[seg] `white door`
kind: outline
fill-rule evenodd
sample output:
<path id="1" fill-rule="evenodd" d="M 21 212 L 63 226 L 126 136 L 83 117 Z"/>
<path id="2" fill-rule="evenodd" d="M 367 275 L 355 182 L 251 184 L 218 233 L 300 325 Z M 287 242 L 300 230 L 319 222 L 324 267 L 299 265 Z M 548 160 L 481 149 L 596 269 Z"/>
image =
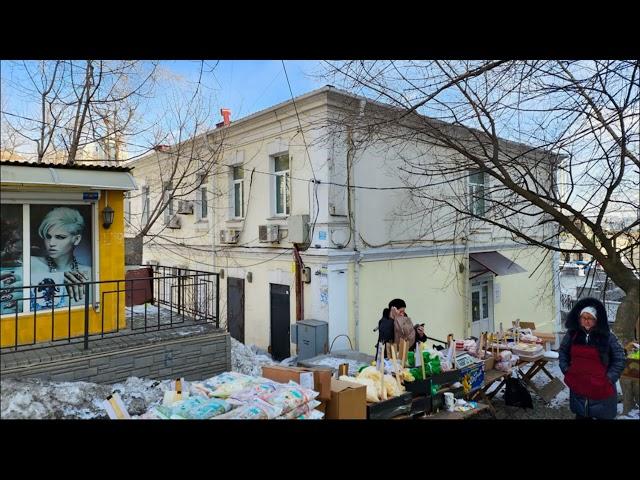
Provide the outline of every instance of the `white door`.
<path id="1" fill-rule="evenodd" d="M 345 336 L 335 339 L 340 335 L 349 335 L 348 325 L 347 284 L 347 270 L 346 266 L 337 266 L 331 265 L 328 269 L 328 290 L 329 324 L 328 328 L 329 346 L 333 343 L 332 351 L 348 349 L 351 349 L 349 341 Z"/>
<path id="2" fill-rule="evenodd" d="M 493 295 L 493 282 L 491 278 L 486 280 L 472 282 L 471 293 L 471 302 L 472 324 L 471 335 L 479 339 L 481 332 L 494 332 L 493 309 L 493 303 L 492 299 Z"/>

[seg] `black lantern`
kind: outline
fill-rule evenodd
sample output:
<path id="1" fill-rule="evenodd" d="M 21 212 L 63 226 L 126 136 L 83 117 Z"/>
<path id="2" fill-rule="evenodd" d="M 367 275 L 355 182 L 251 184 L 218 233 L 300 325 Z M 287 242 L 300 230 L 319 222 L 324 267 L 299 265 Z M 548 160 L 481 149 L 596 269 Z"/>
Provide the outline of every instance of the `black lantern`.
<path id="1" fill-rule="evenodd" d="M 114 211 L 111 207 L 107 206 L 103 209 L 102 213 L 103 221 L 103 226 L 106 230 L 110 227 L 113 222 L 114 218 Z"/>

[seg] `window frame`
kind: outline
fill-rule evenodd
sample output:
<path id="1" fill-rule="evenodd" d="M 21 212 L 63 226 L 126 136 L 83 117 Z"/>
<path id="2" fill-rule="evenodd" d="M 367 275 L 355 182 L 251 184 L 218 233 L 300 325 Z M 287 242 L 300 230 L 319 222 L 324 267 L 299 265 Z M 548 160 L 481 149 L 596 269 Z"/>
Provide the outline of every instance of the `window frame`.
<path id="1" fill-rule="evenodd" d="M 243 220 L 245 217 L 244 192 L 244 169 L 242 165 L 234 165 L 231 170 L 232 188 L 232 213 L 231 218 L 235 220 Z M 236 185 L 240 186 L 239 187 L 240 193 L 240 200 L 239 204 L 240 210 L 240 215 L 237 215 L 236 206 L 237 195 L 236 192 Z M 242 172 L 242 178 L 236 178 L 236 169 Z"/>
<path id="2" fill-rule="evenodd" d="M 288 153 L 284 153 L 272 156 L 271 167 L 273 178 L 272 182 L 273 194 L 272 198 L 273 204 L 273 216 L 285 218 L 289 216 L 291 211 L 291 179 L 290 175 L 292 158 Z M 278 180 L 280 177 L 284 177 L 285 184 L 284 199 L 282 203 L 284 207 L 284 212 L 278 212 L 278 198 L 279 194 L 278 187 Z M 288 166 L 287 170 L 280 170 L 276 171 L 276 163 L 278 159 L 287 156 Z"/>
<path id="3" fill-rule="evenodd" d="M 478 217 L 485 218 L 487 217 L 488 209 L 486 198 L 487 200 L 488 178 L 485 171 L 481 170 L 470 170 L 467 179 L 468 204 L 470 213 Z M 472 180 L 475 175 L 482 175 L 482 183 Z M 480 213 L 478 206 L 482 206 Z"/>

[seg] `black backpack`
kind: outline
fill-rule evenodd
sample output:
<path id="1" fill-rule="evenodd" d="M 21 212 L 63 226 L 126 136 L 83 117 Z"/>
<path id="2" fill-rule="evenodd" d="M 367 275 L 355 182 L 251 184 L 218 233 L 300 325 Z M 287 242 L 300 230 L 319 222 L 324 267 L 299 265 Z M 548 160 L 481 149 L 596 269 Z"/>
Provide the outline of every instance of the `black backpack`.
<path id="1" fill-rule="evenodd" d="M 504 396 L 505 404 L 509 406 L 514 406 L 524 408 L 533 408 L 533 404 L 531 395 L 522 381 L 518 378 L 509 377 L 506 381 L 506 387 Z"/>

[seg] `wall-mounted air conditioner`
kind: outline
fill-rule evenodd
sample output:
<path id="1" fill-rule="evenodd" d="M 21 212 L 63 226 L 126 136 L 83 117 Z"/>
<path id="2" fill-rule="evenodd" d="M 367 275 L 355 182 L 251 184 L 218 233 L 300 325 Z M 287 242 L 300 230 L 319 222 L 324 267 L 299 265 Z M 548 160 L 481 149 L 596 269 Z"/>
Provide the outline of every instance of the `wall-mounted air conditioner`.
<path id="1" fill-rule="evenodd" d="M 180 217 L 174 216 L 169 220 L 168 224 L 167 222 L 167 227 L 173 229 L 180 229 L 181 227 L 181 222 Z"/>
<path id="2" fill-rule="evenodd" d="M 268 242 L 279 242 L 279 225 L 259 225 L 259 241 L 263 243 Z"/>
<path id="3" fill-rule="evenodd" d="M 186 200 L 179 200 L 178 205 L 178 214 L 193 214 L 194 209 L 193 202 Z"/>
<path id="4" fill-rule="evenodd" d="M 230 244 L 234 244 L 238 242 L 238 238 L 240 233 L 240 231 L 236 229 L 221 229 L 220 232 L 220 239 L 221 243 Z"/>

